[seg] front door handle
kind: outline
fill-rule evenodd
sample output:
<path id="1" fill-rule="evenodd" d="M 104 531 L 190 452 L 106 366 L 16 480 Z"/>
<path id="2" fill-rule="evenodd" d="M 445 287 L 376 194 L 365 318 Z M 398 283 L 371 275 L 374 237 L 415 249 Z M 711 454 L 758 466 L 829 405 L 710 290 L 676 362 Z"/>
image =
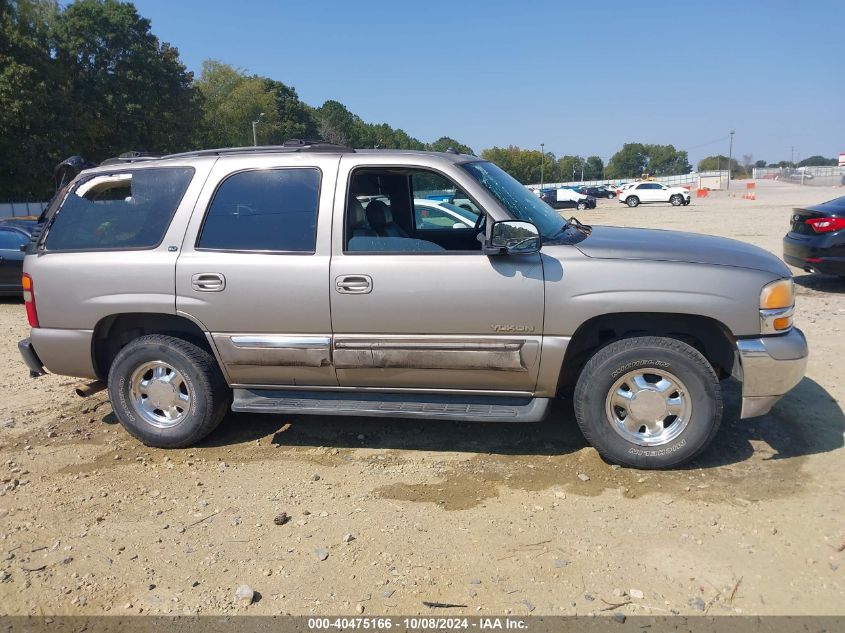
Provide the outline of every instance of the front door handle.
<path id="1" fill-rule="evenodd" d="M 367 294 L 371 292 L 373 285 L 371 277 L 367 275 L 344 275 L 336 278 L 335 283 L 336 292 L 344 294 Z"/>
<path id="2" fill-rule="evenodd" d="M 224 275 L 219 273 L 198 273 L 191 276 L 191 286 L 193 290 L 201 292 L 219 292 L 225 289 L 226 284 Z"/>

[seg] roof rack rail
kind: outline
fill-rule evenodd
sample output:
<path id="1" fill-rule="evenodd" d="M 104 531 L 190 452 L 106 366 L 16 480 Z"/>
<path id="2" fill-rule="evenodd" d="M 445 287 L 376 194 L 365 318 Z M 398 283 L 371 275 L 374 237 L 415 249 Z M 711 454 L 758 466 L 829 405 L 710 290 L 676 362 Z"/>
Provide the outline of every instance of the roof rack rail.
<path id="1" fill-rule="evenodd" d="M 121 154 L 117 157 L 106 159 L 99 164 L 106 165 L 124 163 L 129 163 L 150 160 L 154 160 L 162 158 L 162 155 L 136 151 L 129 151 Z"/>
<path id="2" fill-rule="evenodd" d="M 320 140 L 298 139 L 288 139 L 281 145 L 234 147 L 199 150 L 169 155 L 165 158 L 183 157 L 217 156 L 239 154 L 270 153 L 317 152 L 328 152 L 339 153 L 356 152 L 352 147 L 337 144 L 333 144 Z"/>

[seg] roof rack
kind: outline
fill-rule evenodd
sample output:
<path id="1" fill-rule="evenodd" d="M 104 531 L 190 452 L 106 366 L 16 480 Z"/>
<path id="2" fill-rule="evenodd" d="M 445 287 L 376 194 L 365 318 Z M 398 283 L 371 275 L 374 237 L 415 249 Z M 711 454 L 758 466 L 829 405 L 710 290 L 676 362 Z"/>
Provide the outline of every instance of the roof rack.
<path id="1" fill-rule="evenodd" d="M 106 165 L 122 163 L 129 163 L 143 161 L 160 159 L 164 155 L 134 151 L 130 151 L 121 154 L 117 157 L 107 159 L 101 162 L 100 165 Z"/>
<path id="2" fill-rule="evenodd" d="M 355 152 L 353 148 L 344 145 L 328 143 L 321 140 L 295 139 L 289 139 L 281 145 L 255 146 L 208 149 L 168 155 L 166 158 L 176 157 L 213 156 L 262 153 L 322 152 L 342 153 Z"/>
<path id="3" fill-rule="evenodd" d="M 303 139 L 288 139 L 281 145 L 236 147 L 198 150 L 172 154 L 157 154 L 134 151 L 126 152 L 117 157 L 104 160 L 99 164 L 106 165 L 137 162 L 170 158 L 177 158 L 230 155 L 237 154 L 272 153 L 313 152 L 328 152 L 339 153 L 356 152 L 352 147 L 329 143 L 321 140 Z"/>

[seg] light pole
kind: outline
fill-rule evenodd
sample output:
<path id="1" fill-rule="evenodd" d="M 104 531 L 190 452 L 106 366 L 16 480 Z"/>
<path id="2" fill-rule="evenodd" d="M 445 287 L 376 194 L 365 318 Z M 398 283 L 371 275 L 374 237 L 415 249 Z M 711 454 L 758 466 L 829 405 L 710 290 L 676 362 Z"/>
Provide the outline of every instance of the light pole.
<path id="1" fill-rule="evenodd" d="M 544 143 L 541 143 L 541 170 L 540 189 L 543 189 L 544 181 L 544 165 L 545 161 L 544 148 Z"/>
<path id="2" fill-rule="evenodd" d="M 732 148 L 733 138 L 736 130 L 730 130 L 730 136 L 729 155 L 728 168 L 727 189 L 730 189 L 731 176 L 732 160 Z"/>
<path id="3" fill-rule="evenodd" d="M 252 125 L 253 141 L 254 146 L 257 146 L 256 126 L 261 120 L 265 114 L 263 111 L 258 117 L 257 120 L 252 121 Z"/>

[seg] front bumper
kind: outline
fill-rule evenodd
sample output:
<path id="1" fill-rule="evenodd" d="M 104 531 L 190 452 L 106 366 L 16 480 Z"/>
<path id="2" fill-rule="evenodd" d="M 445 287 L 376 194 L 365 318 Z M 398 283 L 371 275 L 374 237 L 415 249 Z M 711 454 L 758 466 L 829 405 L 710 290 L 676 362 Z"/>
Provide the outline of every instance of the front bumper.
<path id="1" fill-rule="evenodd" d="M 796 327 L 785 334 L 738 340 L 737 345 L 743 375 L 741 419 L 749 418 L 767 414 L 778 400 L 801 381 L 805 373 L 808 355 L 808 347 L 803 333 Z"/>
<path id="2" fill-rule="evenodd" d="M 18 348 L 23 360 L 29 369 L 31 377 L 37 377 L 45 374 L 46 373 L 43 367 L 43 364 L 36 353 L 29 338 L 19 341 Z"/>

